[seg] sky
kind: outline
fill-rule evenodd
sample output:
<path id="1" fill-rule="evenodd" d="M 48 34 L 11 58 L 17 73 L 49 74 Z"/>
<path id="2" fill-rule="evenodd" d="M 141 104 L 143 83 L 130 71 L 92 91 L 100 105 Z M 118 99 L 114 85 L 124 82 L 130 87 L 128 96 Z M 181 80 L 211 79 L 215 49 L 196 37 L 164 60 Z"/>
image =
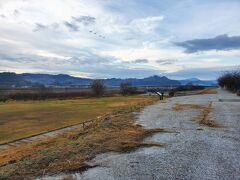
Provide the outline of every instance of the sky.
<path id="1" fill-rule="evenodd" d="M 204 79 L 215 79 L 223 72 L 240 68 L 240 0 L 234 0 L 40 0 L 0 0 L 0 72 L 33 73 L 67 74 L 79 77 L 104 78 L 129 78 L 133 77 L 140 78 L 156 75 L 163 75 L 176 79 L 182 79 L 194 77 Z"/>

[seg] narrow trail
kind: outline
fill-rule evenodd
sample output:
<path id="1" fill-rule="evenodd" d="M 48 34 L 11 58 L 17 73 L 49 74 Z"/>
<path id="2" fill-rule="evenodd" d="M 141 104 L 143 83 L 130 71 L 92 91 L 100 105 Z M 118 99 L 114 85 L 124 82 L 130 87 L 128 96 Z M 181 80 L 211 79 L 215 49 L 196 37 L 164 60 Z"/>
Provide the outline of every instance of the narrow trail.
<path id="1" fill-rule="evenodd" d="M 101 180 L 122 180 L 169 179 L 227 179 L 231 180 L 236 179 L 240 179 L 240 116 L 240 98 L 230 93 L 219 89 L 217 94 L 207 94 L 190 96 L 176 97 L 169 99 L 165 102 L 161 102 L 147 107 L 138 115 L 137 119 L 138 123 L 148 128 L 166 128 L 174 130 L 180 133 L 160 133 L 146 139 L 147 140 L 164 143 L 165 147 L 161 148 L 155 147 L 141 148 L 135 151 L 127 153 L 107 153 L 99 155 L 88 163 L 98 166 L 81 173 L 68 174 L 42 178 L 45 179 L 61 179 L 66 176 L 72 176 L 73 179 L 86 180 L 94 179 Z M 186 109 L 179 111 L 174 111 L 173 108 L 177 103 L 188 104 L 208 105 L 211 101 L 213 110 L 209 115 L 210 118 L 223 126 L 220 128 L 213 128 L 201 125 L 192 119 L 200 113 L 201 109 Z M 236 98 L 238 101 L 231 101 Z M 225 99 L 220 102 L 219 99 Z"/>
<path id="2" fill-rule="evenodd" d="M 2 149 L 6 149 L 12 147 L 17 147 L 19 145 L 28 143 L 44 139 L 45 138 L 56 136 L 76 129 L 83 128 L 88 125 L 94 121 L 94 119 L 90 120 L 88 120 L 84 122 L 79 123 L 79 124 L 72 125 L 65 127 L 54 130 L 48 132 L 42 133 L 35 135 L 34 135 L 30 137 L 23 138 L 6 143 L 0 144 L 0 150 Z M 101 117 L 103 117 L 102 115 Z"/>

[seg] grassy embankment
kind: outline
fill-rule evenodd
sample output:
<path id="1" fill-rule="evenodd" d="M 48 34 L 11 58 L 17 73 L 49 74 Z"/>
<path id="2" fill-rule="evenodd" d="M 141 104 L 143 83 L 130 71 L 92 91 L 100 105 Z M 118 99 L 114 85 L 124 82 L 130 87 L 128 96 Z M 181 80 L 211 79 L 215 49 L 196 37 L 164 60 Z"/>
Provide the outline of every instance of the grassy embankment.
<path id="1" fill-rule="evenodd" d="M 137 96 L 121 96 L 117 97 L 91 98 L 86 99 L 56 100 L 34 101 L 11 101 L 4 103 L 0 103 L 0 144 L 15 140 L 20 138 L 27 137 L 52 130 L 86 121 L 86 120 L 95 118 L 99 116 L 129 107 L 144 102 L 152 101 L 151 97 Z"/>
<path id="2" fill-rule="evenodd" d="M 33 116 L 40 118 L 37 122 L 45 131 L 48 123 L 54 128 L 58 126 L 58 122 L 69 118 L 70 120 L 60 124 L 75 123 L 90 117 L 93 118 L 101 114 L 110 113 L 107 117 L 98 119 L 86 129 L 77 129 L 71 132 L 65 134 L 39 141 L 21 145 L 5 150 L 0 150 L 0 179 L 31 179 L 35 177 L 63 172 L 80 171 L 90 167 L 84 161 L 91 159 L 97 154 L 109 151 L 127 151 L 142 146 L 161 146 L 161 144 L 150 142 L 142 142 L 143 138 L 157 132 L 167 132 L 163 129 L 147 129 L 135 124 L 133 112 L 138 110 L 145 105 L 151 104 L 157 101 L 158 97 L 131 96 L 133 97 L 117 97 L 94 99 L 71 100 L 59 101 L 53 101 L 39 102 L 35 105 L 36 102 L 12 102 L 8 104 L 0 105 L 5 108 L 9 114 L 13 113 L 17 118 L 17 114 L 25 117 L 29 113 Z M 22 126 L 20 119 L 17 126 L 22 128 L 31 129 L 32 123 L 22 122 L 29 125 Z M 9 110 L 8 108 L 14 106 L 16 109 Z M 44 117 L 44 123 L 41 123 L 41 117 Z M 12 128 L 15 133 L 16 128 Z M 72 112 L 74 117 L 70 116 Z M 11 137 L 11 132 L 8 136 Z"/>

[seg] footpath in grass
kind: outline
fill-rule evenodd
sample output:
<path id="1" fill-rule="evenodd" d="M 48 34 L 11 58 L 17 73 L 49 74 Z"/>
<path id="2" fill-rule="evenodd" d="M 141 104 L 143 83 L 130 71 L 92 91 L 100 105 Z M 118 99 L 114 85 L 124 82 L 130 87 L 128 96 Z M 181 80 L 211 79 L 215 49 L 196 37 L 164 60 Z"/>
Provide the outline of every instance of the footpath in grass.
<path id="1" fill-rule="evenodd" d="M 6 143 L 18 139 L 23 138 L 57 129 L 71 125 L 77 124 L 90 119 L 93 119 L 99 116 L 129 107 L 140 103 L 152 101 L 155 97 L 137 96 L 117 96 L 115 97 L 94 98 L 82 99 L 60 100 L 30 101 L 11 101 L 4 103 L 0 103 L 0 144 Z"/>

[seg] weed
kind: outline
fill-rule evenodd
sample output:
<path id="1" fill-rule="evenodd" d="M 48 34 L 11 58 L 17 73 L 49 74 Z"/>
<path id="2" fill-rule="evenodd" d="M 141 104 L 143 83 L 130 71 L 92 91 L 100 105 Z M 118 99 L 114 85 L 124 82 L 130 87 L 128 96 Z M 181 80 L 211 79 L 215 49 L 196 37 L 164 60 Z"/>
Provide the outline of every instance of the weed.
<path id="1" fill-rule="evenodd" d="M 204 125 L 205 126 L 217 128 L 222 127 L 221 125 L 213 120 L 212 121 L 209 117 L 209 114 L 213 111 L 212 102 L 210 102 L 209 105 L 203 108 L 200 113 L 195 119 L 195 121 L 197 121 L 200 125 Z"/>
<path id="2" fill-rule="evenodd" d="M 203 105 L 195 104 L 182 104 L 176 103 L 174 107 L 173 106 L 173 110 L 177 111 L 189 109 L 201 109 L 205 107 Z"/>
<path id="3" fill-rule="evenodd" d="M 212 102 L 210 102 L 208 106 L 201 105 L 197 104 L 178 104 L 177 102 L 173 108 L 173 110 L 177 111 L 189 109 L 199 109 L 200 111 L 200 112 L 193 120 L 197 122 L 201 125 L 217 128 L 222 127 L 222 126 L 213 120 L 212 121 L 209 117 L 209 114 L 213 111 Z M 196 129 L 199 130 L 203 130 L 201 129 Z"/>

